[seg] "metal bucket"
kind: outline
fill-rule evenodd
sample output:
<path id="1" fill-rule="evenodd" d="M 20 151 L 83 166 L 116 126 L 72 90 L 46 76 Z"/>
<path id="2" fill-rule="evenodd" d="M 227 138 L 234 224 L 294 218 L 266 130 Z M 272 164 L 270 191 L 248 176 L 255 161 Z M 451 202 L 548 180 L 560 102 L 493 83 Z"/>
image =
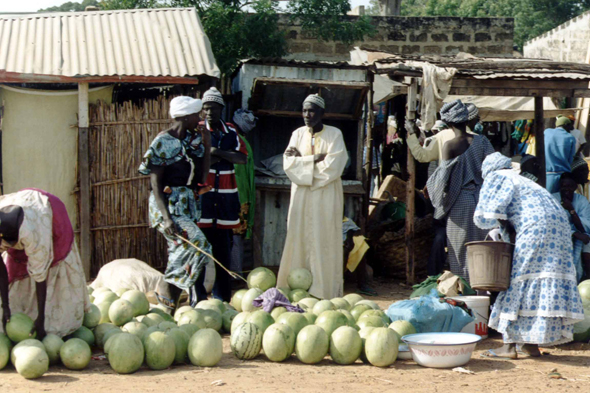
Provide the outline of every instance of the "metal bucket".
<path id="1" fill-rule="evenodd" d="M 495 241 L 479 241 L 466 243 L 467 253 L 467 261 L 469 273 L 470 284 L 473 289 L 491 291 L 504 291 L 508 289 L 510 282 L 512 261 L 515 245 L 510 243 Z"/>

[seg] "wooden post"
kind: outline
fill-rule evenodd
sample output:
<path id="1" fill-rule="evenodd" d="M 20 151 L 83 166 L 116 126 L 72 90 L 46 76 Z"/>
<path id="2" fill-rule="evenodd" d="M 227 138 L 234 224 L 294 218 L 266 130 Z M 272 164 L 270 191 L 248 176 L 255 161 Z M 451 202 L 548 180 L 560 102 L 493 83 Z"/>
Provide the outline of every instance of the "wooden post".
<path id="1" fill-rule="evenodd" d="M 545 145 L 544 140 L 544 128 L 543 101 L 543 97 L 534 97 L 535 111 L 535 120 L 534 118 L 535 132 L 536 155 L 540 169 L 539 178 L 539 184 L 544 187 L 546 186 Z"/>
<path id="2" fill-rule="evenodd" d="M 90 206 L 91 202 L 90 177 L 89 162 L 89 87 L 88 83 L 78 83 L 78 147 L 80 194 L 79 218 L 80 226 L 80 254 L 87 281 L 90 277 L 91 257 L 92 253 L 91 230 L 91 210 Z"/>
<path id="3" fill-rule="evenodd" d="M 366 146 L 365 176 L 365 197 L 363 203 L 363 210 L 365 219 L 363 221 L 363 231 L 367 226 L 369 205 L 369 201 L 371 194 L 371 181 L 372 169 L 373 153 L 372 149 L 373 143 L 372 128 L 373 130 L 373 80 L 374 76 L 373 73 L 369 73 L 370 88 L 368 92 L 368 108 L 366 117 L 367 131 L 365 148 Z"/>
<path id="4" fill-rule="evenodd" d="M 407 157 L 407 166 L 408 178 L 406 186 L 406 201 L 405 234 L 406 256 L 406 280 L 407 284 L 414 284 L 415 280 L 414 242 L 414 227 L 415 205 L 415 160 L 408 146 Z M 408 92 L 406 120 L 414 120 L 416 116 L 417 80 L 412 77 Z"/>

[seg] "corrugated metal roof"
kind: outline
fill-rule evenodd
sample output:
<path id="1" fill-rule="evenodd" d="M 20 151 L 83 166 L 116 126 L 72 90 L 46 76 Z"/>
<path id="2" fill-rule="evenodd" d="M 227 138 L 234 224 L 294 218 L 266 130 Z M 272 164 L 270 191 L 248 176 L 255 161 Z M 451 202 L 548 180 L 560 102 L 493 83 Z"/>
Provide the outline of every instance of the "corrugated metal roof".
<path id="1" fill-rule="evenodd" d="M 52 75 L 71 77 L 86 76 L 104 76 L 181 77 L 205 75 L 218 78 L 220 74 L 208 39 L 195 8 L 174 8 L 170 9 L 148 9 L 59 13 L 42 13 L 19 15 L 0 15 L 0 72 Z"/>

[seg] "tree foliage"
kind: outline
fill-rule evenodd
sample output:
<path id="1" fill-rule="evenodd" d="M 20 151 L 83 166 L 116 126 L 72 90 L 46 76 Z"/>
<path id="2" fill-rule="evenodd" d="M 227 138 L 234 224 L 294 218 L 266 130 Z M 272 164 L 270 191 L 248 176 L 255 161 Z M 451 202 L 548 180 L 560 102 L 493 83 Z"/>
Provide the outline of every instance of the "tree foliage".
<path id="1" fill-rule="evenodd" d="M 590 8 L 590 0 L 404 0 L 402 4 L 402 16 L 447 16 L 470 17 L 515 17 L 515 31 L 514 36 L 515 44 L 522 48 L 523 43 L 575 17 Z"/>
<path id="2" fill-rule="evenodd" d="M 39 12 L 75 12 L 84 11 L 87 6 L 98 6 L 99 0 L 84 0 L 81 2 L 66 2 L 59 6 L 50 7 L 48 8 L 39 10 Z"/>

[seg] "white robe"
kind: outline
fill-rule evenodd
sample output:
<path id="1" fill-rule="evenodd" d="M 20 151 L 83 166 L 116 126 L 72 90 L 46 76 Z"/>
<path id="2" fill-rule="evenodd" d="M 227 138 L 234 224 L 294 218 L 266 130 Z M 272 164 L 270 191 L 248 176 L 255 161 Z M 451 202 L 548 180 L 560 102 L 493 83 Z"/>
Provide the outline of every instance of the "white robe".
<path id="1" fill-rule="evenodd" d="M 31 190 L 26 190 L 0 197 L 0 207 L 11 206 L 20 206 L 24 212 L 24 218 L 19 231 L 19 238 L 17 244 L 11 244 L 2 239 L 0 247 L 0 252 L 4 252 L 9 248 L 25 251 L 28 257 L 27 269 L 29 277 L 14 282 L 9 285 L 9 305 L 12 314 L 19 312 L 25 313 L 34 320 L 38 316 L 36 282 L 46 281 L 47 289 L 45 311 L 45 329 L 48 334 L 55 334 L 61 337 L 70 334 L 82 326 L 85 311 L 89 310 L 90 304 L 83 268 L 75 241 L 69 254 L 58 264 L 52 267 L 53 257 L 53 239 L 52 222 L 53 214 L 48 198 L 39 192 Z M 4 331 L 0 322 L 0 332 Z M 0 307 L 0 320 L 2 316 L 2 311 Z"/>
<path id="2" fill-rule="evenodd" d="M 348 155 L 341 131 L 335 127 L 325 126 L 323 130 L 315 135 L 315 154 L 327 153 L 323 161 L 315 163 L 312 151 L 312 135 L 308 127 L 302 127 L 294 131 L 288 146 L 297 148 L 303 157 L 284 157 L 284 169 L 292 183 L 288 222 L 287 237 L 281 261 L 278 278 L 278 287 L 287 286 L 287 278 L 290 271 L 297 268 L 307 268 L 312 272 L 313 280 L 309 293 L 315 297 L 329 299 L 342 296 L 343 290 L 343 255 L 342 226 L 344 199 L 342 183 L 340 178 L 348 160 Z"/>

